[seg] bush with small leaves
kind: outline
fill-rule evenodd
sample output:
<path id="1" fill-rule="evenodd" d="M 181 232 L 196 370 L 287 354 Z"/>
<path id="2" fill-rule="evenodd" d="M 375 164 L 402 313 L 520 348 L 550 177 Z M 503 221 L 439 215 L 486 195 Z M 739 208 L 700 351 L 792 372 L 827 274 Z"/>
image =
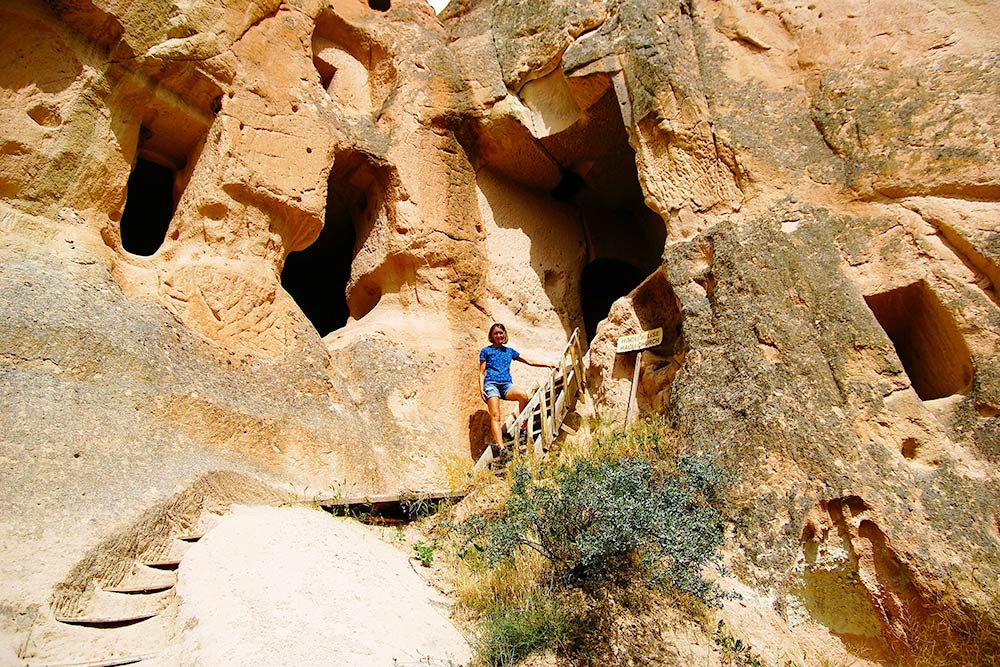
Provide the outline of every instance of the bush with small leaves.
<path id="1" fill-rule="evenodd" d="M 666 470 L 654 468 L 646 458 L 632 457 L 601 461 L 580 458 L 556 468 L 549 479 L 536 479 L 525 465 L 512 470 L 513 481 L 505 512 L 495 519 L 476 517 L 464 524 L 469 543 L 479 549 L 488 565 L 511 559 L 520 549 L 533 549 L 551 562 L 553 579 L 567 583 L 582 582 L 623 570 L 636 570 L 652 584 L 666 583 L 710 605 L 721 599 L 717 588 L 702 577 L 702 568 L 709 564 L 720 565 L 719 548 L 724 540 L 720 488 L 726 478 L 709 459 L 684 456 Z"/>

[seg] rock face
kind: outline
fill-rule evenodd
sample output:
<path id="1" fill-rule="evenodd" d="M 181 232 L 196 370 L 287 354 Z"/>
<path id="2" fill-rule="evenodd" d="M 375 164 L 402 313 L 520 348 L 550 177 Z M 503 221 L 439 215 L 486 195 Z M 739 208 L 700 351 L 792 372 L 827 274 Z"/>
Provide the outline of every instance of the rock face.
<path id="1" fill-rule="evenodd" d="M 556 355 L 575 327 L 588 332 L 590 390 L 609 419 L 623 414 L 634 360 L 613 352 L 616 337 L 662 325 L 665 341 L 642 356 L 639 407 L 663 414 L 693 448 L 709 451 L 738 472 L 732 570 L 742 585 L 768 599 L 790 638 L 778 659 L 816 663 L 805 637 L 832 633 L 854 660 L 920 654 L 946 661 L 1000 631 L 1000 484 L 1000 299 L 1000 94 L 996 4 L 973 0 L 783 2 L 779 0 L 453 1 L 438 18 L 422 0 L 169 1 L 0 2 L 0 407 L 0 447 L 4 468 L 0 608 L 18 646 L 68 570 L 150 506 L 212 471 L 226 471 L 280 486 L 353 495 L 438 488 L 463 475 L 484 443 L 475 356 L 491 320 L 505 321 L 517 349 L 540 359 Z"/>

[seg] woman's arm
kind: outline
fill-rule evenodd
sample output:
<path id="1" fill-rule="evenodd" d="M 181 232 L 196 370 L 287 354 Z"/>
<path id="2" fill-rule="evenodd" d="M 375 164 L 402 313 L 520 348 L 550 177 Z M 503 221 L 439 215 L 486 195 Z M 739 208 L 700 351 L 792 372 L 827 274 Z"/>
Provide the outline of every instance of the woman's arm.
<path id="1" fill-rule="evenodd" d="M 527 358 L 522 355 L 520 355 L 516 360 L 526 364 L 526 365 L 538 367 L 545 367 L 554 369 L 558 366 L 553 364 L 548 363 L 535 361 Z"/>

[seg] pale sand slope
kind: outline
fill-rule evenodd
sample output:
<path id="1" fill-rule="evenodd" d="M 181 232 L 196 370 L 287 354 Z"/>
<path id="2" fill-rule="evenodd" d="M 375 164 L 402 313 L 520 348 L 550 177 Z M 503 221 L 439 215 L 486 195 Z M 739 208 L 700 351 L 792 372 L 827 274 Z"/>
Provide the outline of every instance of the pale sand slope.
<path id="1" fill-rule="evenodd" d="M 441 597 L 418 576 L 403 553 L 381 540 L 362 524 L 308 508 L 238 507 L 186 553 L 181 564 L 177 590 L 181 601 L 177 627 L 182 634 L 177 664 L 210 667 L 258 665 L 303 667 L 313 665 L 359 666 L 462 665 L 471 660 L 470 648 L 435 600 Z"/>

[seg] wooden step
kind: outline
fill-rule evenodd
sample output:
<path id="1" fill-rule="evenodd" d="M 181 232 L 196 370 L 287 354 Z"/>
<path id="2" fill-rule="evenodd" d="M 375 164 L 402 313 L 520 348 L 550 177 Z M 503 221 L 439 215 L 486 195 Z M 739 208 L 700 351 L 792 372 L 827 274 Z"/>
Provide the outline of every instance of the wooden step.
<path id="1" fill-rule="evenodd" d="M 476 472 L 489 469 L 494 459 L 492 453 L 492 447 L 486 447 L 472 469 Z"/>

